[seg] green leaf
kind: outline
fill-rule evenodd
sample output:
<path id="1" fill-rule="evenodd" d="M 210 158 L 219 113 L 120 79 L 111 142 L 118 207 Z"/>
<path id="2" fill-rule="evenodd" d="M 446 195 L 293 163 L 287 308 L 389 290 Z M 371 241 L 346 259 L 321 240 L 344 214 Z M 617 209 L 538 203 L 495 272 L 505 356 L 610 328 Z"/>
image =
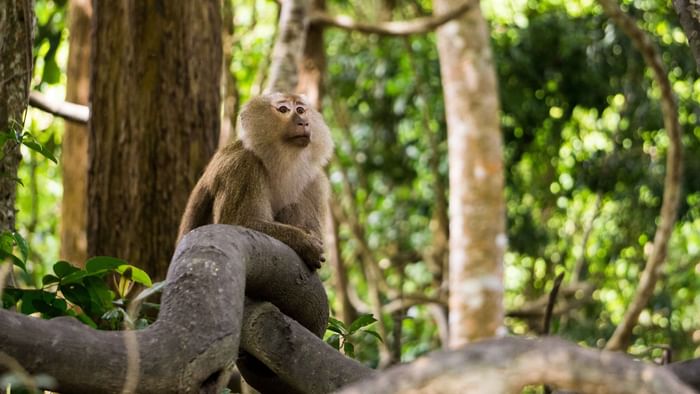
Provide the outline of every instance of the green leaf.
<path id="1" fill-rule="evenodd" d="M 21 258 L 23 263 L 26 264 L 27 259 L 29 254 L 29 247 L 27 242 L 19 233 L 15 232 L 12 233 L 13 238 L 17 245 L 19 249 L 21 254 Z"/>
<path id="2" fill-rule="evenodd" d="M 12 254 L 14 245 L 14 237 L 13 237 L 11 232 L 4 232 L 0 233 L 0 249 L 8 254 Z"/>
<path id="3" fill-rule="evenodd" d="M 90 296 L 86 288 L 82 284 L 76 283 L 71 283 L 67 284 L 62 282 L 59 286 L 59 289 L 65 298 L 72 303 L 80 307 L 87 312 L 90 310 Z"/>
<path id="4" fill-rule="evenodd" d="M 328 330 L 339 333 L 344 335 L 348 333 L 347 329 L 344 323 L 341 321 L 332 317 L 329 317 Z"/>
<path id="5" fill-rule="evenodd" d="M 112 292 L 104 281 L 100 278 L 93 276 L 88 276 L 83 282 L 92 302 L 93 315 L 102 314 L 104 311 L 112 308 L 112 302 L 114 299 L 114 292 Z"/>
<path id="6" fill-rule="evenodd" d="M 379 334 L 375 331 L 371 330 L 364 330 L 361 332 L 368 334 L 369 334 L 375 337 L 381 342 L 383 342 L 383 340 Z"/>
<path id="7" fill-rule="evenodd" d="M 41 300 L 42 294 L 37 290 L 27 290 L 23 292 L 21 300 L 21 304 L 20 313 L 27 315 L 34 313 L 38 311 L 34 305 L 34 301 Z"/>
<path id="8" fill-rule="evenodd" d="M 11 260 L 12 264 L 17 266 L 21 269 L 26 272 L 26 267 L 22 260 L 16 256 L 10 253 L 5 252 L 4 250 L 0 250 L 0 260 L 4 260 L 7 259 Z"/>
<path id="9" fill-rule="evenodd" d="M 22 289 L 8 288 L 3 290 L 2 296 L 2 300 L 3 308 L 8 309 L 12 307 L 15 307 L 22 297 L 23 293 Z"/>
<path id="10" fill-rule="evenodd" d="M 135 282 L 139 283 L 145 286 L 150 287 L 152 286 L 152 282 L 148 274 L 144 271 L 134 266 L 126 264 L 127 265 L 120 265 L 116 270 L 119 274 L 124 275 L 128 272 L 130 273 L 130 278 L 128 275 L 127 277 Z"/>
<path id="11" fill-rule="evenodd" d="M 355 357 L 354 346 L 352 343 L 346 341 L 343 345 L 343 350 L 346 356 L 353 358 Z"/>
<path id="12" fill-rule="evenodd" d="M 340 349 L 340 335 L 336 334 L 332 335 L 326 339 L 326 343 L 327 343 L 335 349 L 338 350 Z"/>
<path id="13" fill-rule="evenodd" d="M 60 279 L 54 275 L 48 274 L 42 278 L 42 282 L 43 286 L 47 286 L 51 284 L 60 282 Z"/>
<path id="14" fill-rule="evenodd" d="M 354 321 L 353 321 L 348 330 L 350 334 L 354 333 L 361 328 L 369 325 L 377 321 L 371 314 L 367 314 L 359 317 Z"/>
<path id="15" fill-rule="evenodd" d="M 29 133 L 24 133 L 24 137 L 22 141 L 22 144 L 28 147 L 28 148 L 37 152 L 57 164 L 57 160 L 53 154 L 53 153 L 46 149 L 42 144 L 38 142 L 34 136 Z"/>
<path id="16" fill-rule="evenodd" d="M 77 314 L 76 317 L 78 319 L 85 324 L 90 326 L 91 327 L 96 329 L 97 328 L 97 324 L 88 316 L 84 313 L 79 313 L 81 314 Z"/>
<path id="17" fill-rule="evenodd" d="M 87 260 L 85 267 L 85 271 L 92 273 L 102 272 L 110 270 L 116 270 L 119 266 L 124 265 L 128 265 L 126 261 L 116 258 L 108 256 L 96 256 Z"/>
<path id="18" fill-rule="evenodd" d="M 57 261 L 53 266 L 53 270 L 58 278 L 63 278 L 71 274 L 82 270 L 78 268 L 73 266 L 69 263 L 65 261 Z"/>

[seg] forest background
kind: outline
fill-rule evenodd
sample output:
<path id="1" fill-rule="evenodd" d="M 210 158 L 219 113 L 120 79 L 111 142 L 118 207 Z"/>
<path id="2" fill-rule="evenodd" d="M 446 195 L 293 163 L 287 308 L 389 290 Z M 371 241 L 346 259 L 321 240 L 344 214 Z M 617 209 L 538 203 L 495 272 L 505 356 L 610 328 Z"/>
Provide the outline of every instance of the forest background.
<path id="1" fill-rule="evenodd" d="M 506 327 L 513 334 L 540 334 L 548 295 L 558 274 L 565 273 L 550 331 L 581 344 L 602 348 L 619 323 L 634 295 L 656 230 L 662 199 L 668 139 L 659 102 L 660 93 L 640 55 L 594 1 L 495 1 L 481 4 L 488 22 L 498 80 L 504 155 L 508 247 L 504 259 Z M 348 323 L 364 312 L 379 318 L 376 327 L 383 341 L 368 335 L 356 338 L 355 357 L 372 366 L 384 366 L 400 361 L 408 361 L 444 345 L 447 301 L 445 275 L 435 256 L 446 253 L 445 226 L 448 166 L 445 110 L 435 34 L 388 37 L 338 29 L 325 30 L 326 73 L 322 109 L 336 141 L 336 156 L 328 171 L 333 187 L 332 211 L 337 227 L 337 262 L 320 270 L 331 300 L 332 315 Z M 673 359 L 700 357 L 700 185 L 700 82 L 696 65 L 670 2 L 651 0 L 622 1 L 623 9 L 635 18 L 659 48 L 677 99 L 684 153 L 681 200 L 662 275 L 633 332 L 631 355 L 651 360 L 664 358 L 671 348 Z M 29 275 L 19 275 L 20 284 L 41 287 L 41 279 L 61 257 L 61 208 L 64 182 L 70 182 L 59 166 L 33 150 L 23 149 L 17 200 L 17 228 L 30 245 Z M 233 103 L 225 121 L 234 128 L 237 106 L 263 90 L 277 23 L 277 4 L 269 1 L 233 1 L 226 57 L 228 72 L 224 98 Z M 65 97 L 69 37 L 66 1 L 38 0 L 32 88 L 58 100 Z M 350 14 L 357 20 L 407 19 L 430 14 L 430 1 L 328 1 L 332 14 Z M 26 127 L 55 157 L 61 157 L 65 121 L 36 109 L 29 109 Z"/>

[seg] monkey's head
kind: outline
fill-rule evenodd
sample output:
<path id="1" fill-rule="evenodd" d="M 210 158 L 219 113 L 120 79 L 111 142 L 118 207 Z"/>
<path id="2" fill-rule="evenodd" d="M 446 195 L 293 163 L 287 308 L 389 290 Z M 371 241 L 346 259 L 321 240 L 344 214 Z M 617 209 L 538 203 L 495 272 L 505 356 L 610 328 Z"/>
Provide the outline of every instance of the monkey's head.
<path id="1" fill-rule="evenodd" d="M 271 93 L 252 98 L 243 108 L 240 115 L 241 132 L 239 137 L 243 143 L 244 147 L 258 154 L 269 153 L 277 151 L 305 153 L 309 154 L 311 160 L 321 165 L 325 165 L 330 158 L 333 147 L 330 132 L 321 115 L 309 105 L 303 96 L 283 93 Z"/>

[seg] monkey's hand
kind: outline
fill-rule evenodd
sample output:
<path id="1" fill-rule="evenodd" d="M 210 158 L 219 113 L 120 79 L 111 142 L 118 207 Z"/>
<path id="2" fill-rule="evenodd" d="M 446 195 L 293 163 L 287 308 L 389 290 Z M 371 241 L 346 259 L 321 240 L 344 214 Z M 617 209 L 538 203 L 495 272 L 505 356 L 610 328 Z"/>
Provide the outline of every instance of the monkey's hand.
<path id="1" fill-rule="evenodd" d="M 311 234 L 305 234 L 300 243 L 293 248 L 311 270 L 315 270 L 321 267 L 321 263 L 326 261 L 323 255 L 323 243 L 321 239 Z"/>

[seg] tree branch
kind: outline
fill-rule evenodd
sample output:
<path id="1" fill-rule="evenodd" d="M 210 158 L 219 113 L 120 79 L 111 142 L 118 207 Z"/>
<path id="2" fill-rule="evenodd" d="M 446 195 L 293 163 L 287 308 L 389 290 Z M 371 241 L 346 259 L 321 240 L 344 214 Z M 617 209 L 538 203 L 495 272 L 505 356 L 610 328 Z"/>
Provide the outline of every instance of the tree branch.
<path id="1" fill-rule="evenodd" d="M 659 222 L 654 239 L 653 249 L 647 260 L 645 268 L 641 276 L 639 287 L 622 321 L 616 329 L 606 346 L 607 350 L 624 350 L 628 345 L 632 334 L 632 330 L 638 319 L 640 313 L 644 309 L 652 295 L 667 253 L 668 242 L 673 230 L 681 193 L 682 153 L 681 130 L 678 118 L 678 111 L 674 94 L 659 52 L 646 33 L 638 27 L 634 19 L 622 11 L 615 0 L 598 0 L 605 12 L 613 21 L 631 40 L 652 72 L 661 92 L 661 104 L 665 129 L 669 138 L 664 185 L 664 191 Z"/>
<path id="2" fill-rule="evenodd" d="M 74 122 L 82 124 L 87 124 L 90 114 L 89 106 L 72 103 L 67 101 L 59 101 L 53 100 L 36 91 L 30 91 L 29 104 L 33 107 Z"/>
<path id="3" fill-rule="evenodd" d="M 0 349 L 18 362 L 31 374 L 46 373 L 57 379 L 57 391 L 77 393 L 121 393 L 126 381 L 132 382 L 140 393 L 190 393 L 213 389 L 219 392 L 227 382 L 238 353 L 244 302 L 244 288 L 248 296 L 272 301 L 280 309 L 317 335 L 324 332 L 327 323 L 328 307 L 325 292 L 317 274 L 309 272 L 307 267 L 289 247 L 263 234 L 239 227 L 223 225 L 210 225 L 191 231 L 179 244 L 169 269 L 158 320 L 146 329 L 126 332 L 111 332 L 94 330 L 69 318 L 43 320 L 0 309 Z M 136 376 L 127 376 L 129 354 L 124 345 L 134 339 L 138 349 L 138 368 Z M 283 339 L 280 331 L 275 336 Z"/>
<path id="4" fill-rule="evenodd" d="M 331 27 L 335 27 L 370 34 L 398 36 L 404 36 L 416 34 L 423 34 L 434 30 L 444 24 L 461 15 L 479 3 L 470 0 L 466 0 L 460 5 L 452 10 L 441 15 L 416 18 L 412 20 L 404 21 L 394 21 L 377 23 L 373 24 L 356 21 L 348 16 L 333 16 L 321 11 L 316 11 L 312 14 L 310 22 L 313 24 L 323 24 Z"/>
<path id="5" fill-rule="evenodd" d="M 342 390 L 338 394 L 384 394 L 426 392 L 473 394 L 519 393 L 524 386 L 546 384 L 562 389 L 571 389 L 581 393 L 656 394 L 690 394 L 694 393 L 666 368 L 636 361 L 622 354 L 582 348 L 561 339 L 553 338 L 530 339 L 511 337 L 474 343 L 452 351 L 438 352 L 409 364 L 394 367 L 375 377 L 363 381 Z"/>

